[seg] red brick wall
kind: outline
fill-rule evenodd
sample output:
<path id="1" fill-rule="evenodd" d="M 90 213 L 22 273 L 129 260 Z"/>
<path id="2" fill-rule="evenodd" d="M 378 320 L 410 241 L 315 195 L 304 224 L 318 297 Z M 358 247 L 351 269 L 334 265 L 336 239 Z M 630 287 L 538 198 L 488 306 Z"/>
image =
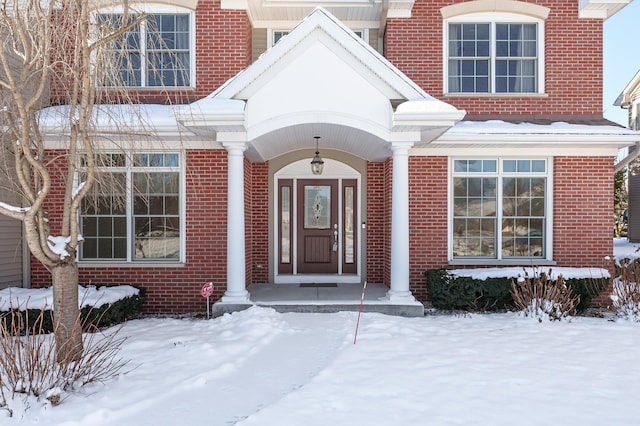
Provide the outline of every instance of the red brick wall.
<path id="1" fill-rule="evenodd" d="M 197 64 L 196 69 L 197 97 L 206 96 L 251 63 L 252 51 L 252 37 L 251 24 L 245 11 L 236 10 L 221 10 L 219 0 L 213 1 L 199 1 L 196 13 L 196 58 Z"/>
<path id="2" fill-rule="evenodd" d="M 385 220 L 385 163 L 379 162 L 369 162 L 367 166 L 367 215 L 366 220 L 367 226 L 366 231 L 367 241 L 366 258 L 367 272 L 366 281 L 374 283 L 384 283 L 385 249 L 385 232 L 388 224 Z"/>
<path id="3" fill-rule="evenodd" d="M 465 109 L 471 115 L 513 114 L 558 115 L 591 115 L 602 117 L 602 57 L 603 53 L 602 36 L 602 19 L 578 19 L 578 0 L 528 0 L 527 2 L 541 5 L 552 9 L 545 24 L 545 91 L 547 96 L 514 97 L 510 96 L 443 96 L 443 23 L 440 7 L 463 2 L 463 0 L 416 0 L 412 10 L 412 18 L 388 20 L 385 41 L 386 57 L 426 91 L 432 95 L 461 109 Z"/>
<path id="4" fill-rule="evenodd" d="M 246 167 L 251 169 L 250 179 L 245 182 L 247 188 L 251 195 L 248 203 L 250 214 L 247 220 L 247 234 L 249 238 L 247 242 L 247 253 L 250 254 L 251 261 L 249 265 L 251 273 L 248 277 L 248 283 L 266 283 L 269 281 L 268 276 L 268 258 L 270 245 L 268 241 L 269 227 L 268 217 L 269 211 L 268 180 L 268 162 L 254 163 L 245 164 Z"/>
<path id="5" fill-rule="evenodd" d="M 386 225 L 384 229 L 385 252 L 384 263 L 384 279 L 383 283 L 389 287 L 391 283 L 391 224 L 392 202 L 392 182 L 393 162 L 391 158 L 388 158 L 384 164 L 384 177 L 385 181 L 384 188 L 384 201 L 385 205 L 384 216 Z"/>
<path id="6" fill-rule="evenodd" d="M 129 95 L 138 102 L 147 103 L 189 103 L 208 95 L 251 63 L 252 51 L 252 35 L 251 24 L 245 11 L 237 10 L 221 10 L 219 0 L 212 1 L 200 1 L 195 12 L 196 20 L 195 56 L 196 60 L 195 88 L 153 88 L 133 89 L 129 91 Z M 70 83 L 62 78 L 56 82 L 52 78 L 52 103 L 65 103 L 66 93 L 59 88 Z M 108 90 L 104 97 L 109 99 L 109 103 L 118 102 L 119 97 L 116 90 Z M 58 49 L 65 52 L 70 49 Z M 76 22 L 75 18 L 71 21 Z"/>
<path id="7" fill-rule="evenodd" d="M 440 268 L 447 265 L 447 219 L 448 157 L 409 157 L 409 211 L 410 253 L 410 288 L 416 298 L 423 301 L 427 298 L 424 274 L 425 270 L 431 268 Z"/>
<path id="8" fill-rule="evenodd" d="M 574 267 L 599 267 L 608 268 L 611 264 L 603 259 L 612 255 L 613 206 L 611 196 L 613 192 L 613 159 L 609 157 L 556 157 L 554 161 L 553 187 L 554 221 L 553 237 L 554 259 L 559 266 Z M 409 199 L 410 209 L 410 285 L 412 293 L 420 300 L 427 300 L 424 276 L 425 269 L 447 267 L 447 163 L 447 157 L 410 157 Z"/>
<path id="9" fill-rule="evenodd" d="M 604 256 L 613 256 L 613 203 L 612 198 L 614 187 L 613 159 L 609 157 L 556 157 L 554 161 L 554 242 L 554 258 L 560 266 L 587 267 L 608 267 L 609 263 L 604 260 Z"/>
<path id="10" fill-rule="evenodd" d="M 91 282 L 97 284 L 129 284 L 147 287 L 147 296 L 146 311 L 152 313 L 159 312 L 168 313 L 203 312 L 207 307 L 199 292 L 204 282 L 213 281 L 215 285 L 215 292 L 213 300 L 217 300 L 223 293 L 226 288 L 226 262 L 227 158 L 225 150 L 194 150 L 186 152 L 186 203 L 187 209 L 186 232 L 186 265 L 178 267 L 124 267 L 80 268 L 80 283 L 85 284 Z M 34 286 L 43 286 L 50 285 L 50 274 L 39 264 L 35 261 L 32 267 L 32 281 Z M 51 214 L 58 214 L 56 209 Z"/>

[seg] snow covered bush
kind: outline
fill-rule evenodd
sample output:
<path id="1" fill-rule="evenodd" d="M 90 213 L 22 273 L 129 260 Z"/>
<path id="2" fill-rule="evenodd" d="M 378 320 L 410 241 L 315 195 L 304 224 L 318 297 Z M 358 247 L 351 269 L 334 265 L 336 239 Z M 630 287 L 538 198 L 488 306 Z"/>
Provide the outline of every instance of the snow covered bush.
<path id="1" fill-rule="evenodd" d="M 621 268 L 621 275 L 614 281 L 613 290 L 611 297 L 617 317 L 635 322 L 640 322 L 640 286 L 636 283 L 639 272 L 636 262 Z"/>
<path id="2" fill-rule="evenodd" d="M 139 316 L 142 310 L 145 294 L 145 289 L 125 285 L 103 286 L 89 285 L 85 286 L 78 286 L 78 296 L 81 320 L 85 330 L 92 326 L 100 328 L 111 326 Z M 40 321 L 40 330 L 45 333 L 53 332 L 53 313 L 51 309 L 53 298 L 52 287 L 35 289 L 19 288 L 9 288 L 0 290 L 0 317 L 4 317 L 6 322 L 21 317 L 21 324 L 34 324 L 36 320 Z M 44 308 L 45 314 L 40 314 Z M 10 328 L 12 324 L 6 324 Z"/>
<path id="3" fill-rule="evenodd" d="M 91 383 L 104 382 L 116 377 L 122 372 L 128 362 L 116 356 L 126 338 L 118 336 L 119 328 L 104 334 L 94 326 L 90 327 L 91 333 L 83 333 L 83 351 L 79 360 L 68 362 L 57 362 L 54 335 L 44 333 L 42 327 L 49 312 L 41 308 L 40 315 L 31 322 L 25 323 L 25 317 L 16 310 L 9 311 L 0 317 L 0 408 L 12 416 L 15 406 L 23 410 L 37 404 L 48 405 L 58 405 L 63 399 L 65 395 Z"/>
<path id="4" fill-rule="evenodd" d="M 571 289 L 566 283 L 562 276 L 558 276 L 556 280 L 550 280 L 551 270 L 547 273 L 543 272 L 537 273 L 532 277 L 525 273 L 524 278 L 512 281 L 512 288 L 511 292 L 515 305 L 524 316 L 535 318 L 540 322 L 544 320 L 553 321 L 559 321 L 574 315 L 577 307 L 580 301 L 580 295 L 574 295 Z"/>

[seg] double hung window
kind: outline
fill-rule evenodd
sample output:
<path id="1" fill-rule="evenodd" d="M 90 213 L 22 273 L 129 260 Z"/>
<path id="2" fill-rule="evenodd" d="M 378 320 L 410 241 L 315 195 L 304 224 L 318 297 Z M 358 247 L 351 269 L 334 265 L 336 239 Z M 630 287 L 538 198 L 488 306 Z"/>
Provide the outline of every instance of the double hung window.
<path id="1" fill-rule="evenodd" d="M 80 247 L 80 259 L 92 261 L 145 261 L 149 260 L 180 261 L 183 234 L 181 222 L 181 181 L 179 153 L 142 153 L 129 158 L 122 154 L 112 154 L 99 157 L 98 178 L 89 195 L 83 201 L 80 220 L 81 230 L 84 240 Z"/>
<path id="2" fill-rule="evenodd" d="M 97 14 L 97 25 L 102 34 L 108 34 L 127 25 L 135 24 L 121 36 L 108 43 L 105 58 L 102 62 L 104 74 L 101 81 L 106 86 L 157 87 L 184 87 L 192 85 L 193 76 L 193 26 L 191 13 L 150 13 L 138 23 L 134 24 L 140 15 L 133 14 L 129 15 L 126 23 L 122 14 L 114 13 Z"/>
<path id="3" fill-rule="evenodd" d="M 467 20 L 460 22 L 449 22 L 446 27 L 447 39 L 446 47 L 447 59 L 445 64 L 447 93 L 538 93 L 542 91 L 541 84 L 543 80 L 541 75 L 542 55 L 542 22 L 498 21 L 484 21 L 481 16 L 476 20 Z"/>
<path id="4" fill-rule="evenodd" d="M 452 215 L 451 242 L 453 259 L 486 258 L 500 259 L 519 258 L 546 258 L 547 228 L 549 217 L 549 182 L 548 161 L 544 159 L 457 159 L 453 161 L 452 184 Z"/>

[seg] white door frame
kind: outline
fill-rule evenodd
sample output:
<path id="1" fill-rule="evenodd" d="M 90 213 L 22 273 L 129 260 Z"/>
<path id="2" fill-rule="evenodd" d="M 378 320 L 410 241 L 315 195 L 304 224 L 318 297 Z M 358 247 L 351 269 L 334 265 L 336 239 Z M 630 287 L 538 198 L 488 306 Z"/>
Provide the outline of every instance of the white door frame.
<path id="1" fill-rule="evenodd" d="M 284 167 L 274 174 L 274 196 L 272 201 L 273 215 L 273 233 L 274 237 L 273 246 L 274 253 L 273 260 L 274 284 L 317 283 L 346 283 L 360 284 L 362 272 L 362 228 L 357 232 L 356 251 L 357 274 L 342 274 L 342 256 L 338 256 L 338 274 L 297 274 L 297 180 L 328 179 L 338 180 L 338 252 L 342 253 L 343 236 L 342 211 L 342 180 L 347 179 L 355 179 L 357 187 L 357 206 L 356 225 L 362 224 L 362 184 L 361 175 L 358 171 L 344 163 L 331 159 L 325 159 L 323 174 L 318 176 L 311 173 L 310 158 L 296 161 Z M 280 240 L 278 231 L 279 203 L 278 179 L 293 179 L 292 193 L 293 197 L 292 208 L 292 221 L 291 225 L 293 233 L 291 253 L 293 265 L 293 274 L 279 274 L 278 267 L 278 257 Z"/>

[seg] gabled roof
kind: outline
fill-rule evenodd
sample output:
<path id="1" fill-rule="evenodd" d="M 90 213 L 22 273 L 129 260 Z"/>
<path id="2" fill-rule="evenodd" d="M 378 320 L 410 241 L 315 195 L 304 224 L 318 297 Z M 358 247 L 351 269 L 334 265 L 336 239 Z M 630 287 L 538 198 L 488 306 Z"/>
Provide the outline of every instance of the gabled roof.
<path id="1" fill-rule="evenodd" d="M 249 146 L 247 156 L 253 160 L 264 161 L 294 150 L 313 147 L 313 135 L 322 136 L 323 148 L 345 151 L 369 160 L 381 160 L 391 155 L 390 146 L 391 141 L 410 141 L 418 143 L 428 143 L 464 116 L 464 112 L 431 96 L 336 18 L 323 8 L 317 8 L 289 33 L 251 65 L 229 80 L 210 95 L 183 108 L 177 114 L 178 120 L 192 132 L 218 139 L 220 132 L 244 133 Z M 399 105 L 394 112 L 393 105 Z"/>
<path id="2" fill-rule="evenodd" d="M 614 106 L 626 107 L 630 105 L 633 99 L 633 95 L 640 96 L 640 70 L 639 70 L 619 95 L 615 101 Z"/>
<path id="3" fill-rule="evenodd" d="M 320 42 L 338 47 L 343 51 L 334 53 L 340 54 L 344 59 L 352 58 L 352 66 L 368 73 L 374 85 L 387 94 L 390 99 L 409 100 L 426 98 L 430 96 L 379 53 L 325 9 L 318 7 L 298 24 L 291 32 L 280 40 L 277 44 L 267 51 L 254 63 L 224 84 L 209 96 L 213 98 L 248 99 L 252 92 L 252 87 L 264 78 L 269 78 L 269 73 L 284 60 L 286 63 L 286 56 L 303 43 L 308 42 L 312 34 L 316 32 L 315 38 L 326 37 Z"/>

